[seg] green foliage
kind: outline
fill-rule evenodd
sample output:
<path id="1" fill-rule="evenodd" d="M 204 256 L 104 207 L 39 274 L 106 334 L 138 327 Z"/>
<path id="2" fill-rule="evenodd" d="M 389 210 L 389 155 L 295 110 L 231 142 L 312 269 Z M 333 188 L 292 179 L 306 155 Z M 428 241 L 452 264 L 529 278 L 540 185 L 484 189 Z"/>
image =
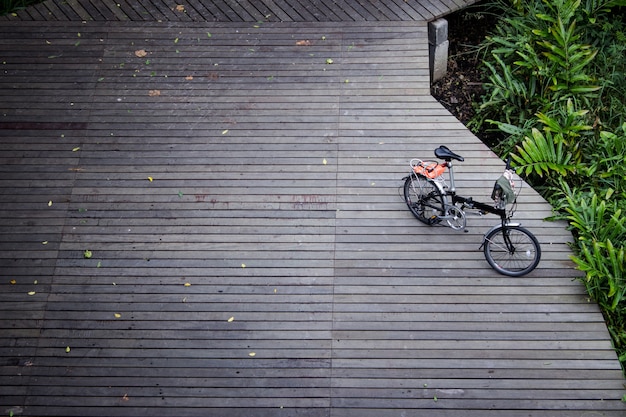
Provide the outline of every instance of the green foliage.
<path id="1" fill-rule="evenodd" d="M 575 192 L 571 192 L 566 196 L 567 204 L 565 211 L 568 214 L 564 217 L 569 221 L 570 226 L 578 237 L 579 242 L 597 241 L 602 242 L 610 241 L 623 243 L 626 236 L 626 217 L 621 217 L 622 211 L 619 202 L 615 199 L 611 199 L 613 193 L 609 191 L 606 194 L 604 199 L 600 199 L 595 192 L 584 192 L 577 190 Z"/>
<path id="2" fill-rule="evenodd" d="M 590 70 L 591 64 L 598 53 L 597 49 L 588 43 L 584 26 L 579 28 L 578 21 L 587 13 L 581 7 L 581 0 L 547 0 L 517 3 L 515 8 L 502 12 L 504 16 L 492 35 L 488 37 L 486 46 L 492 53 L 484 63 L 487 71 L 486 95 L 480 107 L 477 122 L 490 119 L 523 126 L 526 120 L 538 113 L 545 113 L 556 103 L 575 97 L 580 102 L 587 105 L 597 98 L 602 86 L 597 84 L 596 78 Z"/>
<path id="3" fill-rule="evenodd" d="M 0 0 L 0 17 L 17 11 L 25 8 L 33 4 L 40 3 L 42 0 Z"/>
<path id="4" fill-rule="evenodd" d="M 617 14 L 612 8 L 626 5 L 626 0 L 542 0 L 528 1 L 510 0 L 500 14 L 505 16 L 483 47 L 488 51 L 485 55 L 486 94 L 478 110 L 473 127 L 481 131 L 485 122 L 491 123 L 508 136 L 499 150 L 506 154 L 511 153 L 518 172 L 525 175 L 530 182 L 540 187 L 557 211 L 554 217 L 567 220 L 575 237 L 573 261 L 586 276 L 582 279 L 589 294 L 601 307 L 620 360 L 626 370 L 626 215 L 626 101 L 624 97 L 626 88 L 626 16 L 623 9 Z"/>
<path id="5" fill-rule="evenodd" d="M 499 115 L 499 119 L 508 123 L 514 123 L 532 116 L 536 108 L 530 104 L 537 93 L 535 82 L 529 85 L 514 74 L 512 68 L 504 62 L 500 56 L 494 55 L 494 65 L 488 62 L 484 62 L 489 72 L 490 86 L 490 93 L 487 99 L 481 104 L 480 109 L 483 110 L 495 108 L 500 109 Z"/>
<path id="6" fill-rule="evenodd" d="M 603 309 L 609 312 L 614 312 L 621 302 L 623 306 L 626 295 L 626 278 L 624 275 L 624 269 L 626 266 L 626 261 L 624 247 L 615 248 L 610 240 L 602 242 L 594 241 L 590 244 L 582 245 L 580 256 L 574 256 L 573 259 L 580 270 L 586 273 L 587 290 L 594 298 Z"/>
<path id="7" fill-rule="evenodd" d="M 600 189 L 621 190 L 621 194 L 616 195 L 619 201 L 626 201 L 626 122 L 621 127 L 621 134 L 607 131 L 601 131 L 597 138 L 587 151 L 589 155 L 589 162 L 587 166 L 587 174 L 589 178 L 588 182 L 595 185 L 596 188 Z"/>
<path id="8" fill-rule="evenodd" d="M 566 177 L 580 169 L 583 161 L 583 155 L 581 148 L 585 143 L 585 133 L 593 129 L 585 122 L 586 110 L 575 110 L 573 100 L 569 99 L 565 104 L 551 111 L 550 114 L 538 113 L 536 117 L 537 124 L 543 126 L 543 134 L 538 128 L 532 127 L 529 132 L 517 129 L 512 125 L 500 124 L 500 128 L 514 135 L 523 134 L 524 138 L 521 144 L 516 147 L 516 152 L 511 155 L 519 171 L 528 176 L 533 175 L 548 179 L 551 184 L 556 184 L 559 177 Z"/>
<path id="9" fill-rule="evenodd" d="M 552 25 L 546 29 L 537 29 L 532 32 L 540 38 L 535 42 L 543 48 L 542 55 L 547 58 L 546 63 L 549 67 L 549 73 L 552 83 L 548 88 L 554 93 L 553 99 L 557 100 L 563 97 L 571 97 L 575 95 L 580 98 L 592 97 L 592 93 L 601 88 L 593 84 L 594 78 L 584 72 L 586 68 L 596 56 L 597 51 L 589 45 L 578 43 L 582 35 L 576 28 L 575 12 L 580 5 L 580 0 L 574 1 L 566 1 L 546 2 L 549 8 L 555 7 L 552 13 L 546 15 L 542 14 L 538 15 L 540 19 L 548 22 Z"/>
<path id="10" fill-rule="evenodd" d="M 529 175 L 534 173 L 540 177 L 551 177 L 557 175 L 564 177 L 577 168 L 572 163 L 571 153 L 564 146 L 562 134 L 553 134 L 549 131 L 545 132 L 545 135 L 536 128 L 532 128 L 531 136 L 526 136 L 521 145 L 517 147 L 518 154 L 511 154 L 517 166 L 517 171 Z"/>

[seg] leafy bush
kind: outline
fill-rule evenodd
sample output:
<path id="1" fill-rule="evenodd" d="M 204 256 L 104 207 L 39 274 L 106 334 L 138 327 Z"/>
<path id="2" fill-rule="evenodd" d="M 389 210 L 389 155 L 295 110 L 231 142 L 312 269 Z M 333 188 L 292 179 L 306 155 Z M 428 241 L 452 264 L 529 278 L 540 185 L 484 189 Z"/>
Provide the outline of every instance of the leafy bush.
<path id="1" fill-rule="evenodd" d="M 485 56 L 486 93 L 473 125 L 476 130 L 483 130 L 485 121 L 494 125 L 509 136 L 497 150 L 504 154 L 510 153 L 518 171 L 539 188 L 555 207 L 556 218 L 567 219 L 575 238 L 573 261 L 585 275 L 583 280 L 589 294 L 601 306 L 622 365 L 626 370 L 626 215 L 626 112 L 626 59 L 626 13 L 619 6 L 626 6 L 626 0 L 552 0 L 523 2 L 518 0 L 500 1 L 502 20 L 482 47 L 490 51 Z"/>
<path id="2" fill-rule="evenodd" d="M 25 8 L 33 4 L 41 2 L 41 0 L 0 0 L 0 17 L 17 11 Z"/>
<path id="3" fill-rule="evenodd" d="M 485 61 L 488 81 L 486 87 L 488 93 L 479 110 L 478 129 L 482 128 L 482 121 L 503 122 L 521 127 L 537 113 L 548 113 L 555 103 L 573 98 L 588 107 L 598 99 L 601 88 L 590 67 L 599 51 L 587 41 L 585 25 L 578 22 L 590 22 L 579 17 L 586 12 L 580 10 L 581 0 L 558 0 L 518 3 L 518 8 L 505 7 L 504 17 L 492 36 L 487 37 L 485 46 L 491 53 L 491 58 Z"/>

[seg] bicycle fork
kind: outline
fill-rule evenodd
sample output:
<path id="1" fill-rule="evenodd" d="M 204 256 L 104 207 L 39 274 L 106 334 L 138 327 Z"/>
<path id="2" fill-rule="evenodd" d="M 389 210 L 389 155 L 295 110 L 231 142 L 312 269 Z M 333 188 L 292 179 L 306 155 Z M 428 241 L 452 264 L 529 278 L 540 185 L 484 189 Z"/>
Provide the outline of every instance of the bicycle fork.
<path id="1" fill-rule="evenodd" d="M 504 223 L 504 222 L 500 225 L 496 225 L 487 231 L 483 236 L 483 240 L 478 250 L 482 250 L 487 241 L 487 236 L 491 234 L 492 231 L 501 228 L 501 231 L 505 248 L 501 248 L 506 250 L 507 253 L 511 254 L 515 253 L 515 247 L 512 242 L 509 235 L 506 231 L 507 227 L 512 227 L 522 225 L 519 223 Z M 491 241 L 491 244 L 499 246 L 497 242 Z"/>

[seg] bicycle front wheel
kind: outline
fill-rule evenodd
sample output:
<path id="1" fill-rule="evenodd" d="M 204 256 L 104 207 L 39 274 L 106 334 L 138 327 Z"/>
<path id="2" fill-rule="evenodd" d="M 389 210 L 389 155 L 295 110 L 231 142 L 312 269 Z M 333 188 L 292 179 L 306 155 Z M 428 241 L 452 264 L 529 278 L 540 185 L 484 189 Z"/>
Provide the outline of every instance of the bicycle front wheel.
<path id="1" fill-rule="evenodd" d="M 535 269 L 540 262 L 541 252 L 539 242 L 533 234 L 524 228 L 519 226 L 500 226 L 491 231 L 485 238 L 484 245 L 484 254 L 486 259 L 492 268 L 498 272 L 508 276 L 519 277 L 525 275 Z"/>
<path id="2" fill-rule="evenodd" d="M 404 191 L 405 202 L 415 217 L 422 222 L 429 225 L 435 224 L 439 222 L 444 214 L 444 202 L 442 193 L 433 181 L 419 174 L 412 174 L 405 180 Z"/>

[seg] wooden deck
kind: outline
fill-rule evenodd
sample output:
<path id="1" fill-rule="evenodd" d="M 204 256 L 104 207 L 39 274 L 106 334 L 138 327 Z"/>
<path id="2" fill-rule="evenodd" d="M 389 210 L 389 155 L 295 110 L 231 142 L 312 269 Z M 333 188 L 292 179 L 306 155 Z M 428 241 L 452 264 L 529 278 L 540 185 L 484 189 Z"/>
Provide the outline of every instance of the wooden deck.
<path id="1" fill-rule="evenodd" d="M 196 0 L 175 1 L 155 0 L 69 0 L 63 1 L 49 0 L 4 18 L 10 20 L 59 21 L 112 21 L 229 22 L 342 22 L 391 21 L 429 21 L 477 2 L 477 0 L 308 0 Z"/>
<path id="2" fill-rule="evenodd" d="M 552 210 L 530 187 L 523 190 L 517 219 L 537 234 L 544 252 L 540 267 L 526 278 L 505 278 L 491 270 L 478 249 L 482 235 L 496 219 L 470 217 L 468 234 L 424 226 L 412 218 L 399 193 L 411 157 L 431 157 L 433 148 L 443 143 L 467 158 L 457 166 L 458 189 L 485 200 L 504 164 L 429 95 L 426 16 L 409 21 L 332 22 L 348 5 L 334 9 L 331 2 L 290 1 L 304 15 L 305 5 L 325 5 L 336 14 L 314 22 L 234 21 L 175 21 L 161 2 L 136 1 L 135 7 L 163 9 L 164 22 L 124 21 L 109 2 L 70 1 L 41 5 L 0 22 L 0 390 L 0 413 L 27 416 L 299 416 L 330 417 L 445 416 L 483 417 L 560 416 L 624 416 L 624 380 L 598 306 L 588 300 L 570 260 L 565 225 L 542 221 Z M 252 14 L 251 1 L 185 2 L 188 17 L 190 5 L 239 8 Z M 62 11 L 71 5 L 79 17 L 41 23 L 54 4 Z M 112 12 L 103 19 L 88 19 L 78 13 L 105 6 Z M 412 1 L 372 2 L 383 7 L 419 6 Z"/>

